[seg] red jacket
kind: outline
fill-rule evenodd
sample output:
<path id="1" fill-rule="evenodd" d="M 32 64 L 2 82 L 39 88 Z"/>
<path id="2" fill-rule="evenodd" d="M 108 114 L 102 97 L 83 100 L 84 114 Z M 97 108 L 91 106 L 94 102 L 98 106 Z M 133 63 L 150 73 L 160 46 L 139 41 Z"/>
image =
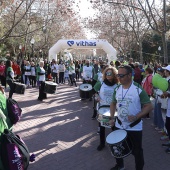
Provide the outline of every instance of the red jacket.
<path id="1" fill-rule="evenodd" d="M 20 75 L 21 73 L 20 66 L 18 65 L 13 64 L 12 67 L 15 75 Z"/>

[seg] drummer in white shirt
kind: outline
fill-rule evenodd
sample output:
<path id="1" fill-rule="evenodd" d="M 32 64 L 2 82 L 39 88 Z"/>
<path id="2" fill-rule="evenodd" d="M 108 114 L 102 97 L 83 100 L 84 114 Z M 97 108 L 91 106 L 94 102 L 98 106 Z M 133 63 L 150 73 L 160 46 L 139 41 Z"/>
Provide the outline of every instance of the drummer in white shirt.
<path id="1" fill-rule="evenodd" d="M 58 84 L 58 77 L 59 71 L 59 67 L 56 61 L 54 60 L 53 59 L 51 68 L 52 72 L 52 76 L 54 80 L 54 82 Z"/>
<path id="2" fill-rule="evenodd" d="M 40 61 L 40 64 L 38 68 L 37 69 L 38 81 L 39 79 L 40 84 L 39 89 L 39 93 L 38 100 L 41 101 L 44 99 L 48 98 L 47 97 L 46 93 L 44 93 L 45 83 L 45 71 L 43 67 L 44 67 L 44 61 Z"/>

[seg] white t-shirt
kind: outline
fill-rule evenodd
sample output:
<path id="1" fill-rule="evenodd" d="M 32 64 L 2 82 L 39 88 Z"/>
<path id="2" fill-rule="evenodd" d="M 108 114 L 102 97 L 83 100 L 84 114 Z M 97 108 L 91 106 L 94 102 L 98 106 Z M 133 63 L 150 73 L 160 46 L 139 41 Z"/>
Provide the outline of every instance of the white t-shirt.
<path id="1" fill-rule="evenodd" d="M 102 105 L 106 105 L 110 106 L 110 105 L 112 101 L 113 93 L 116 86 L 117 88 L 117 84 L 113 85 L 114 86 L 109 86 L 107 85 L 103 82 L 99 92 L 100 100 L 100 107 Z"/>
<path id="2" fill-rule="evenodd" d="M 65 65 L 63 64 L 59 64 L 59 72 L 64 72 L 65 70 Z"/>
<path id="3" fill-rule="evenodd" d="M 54 73 L 58 73 L 59 72 L 59 68 L 58 64 L 53 64 L 51 67 L 52 72 Z"/>
<path id="4" fill-rule="evenodd" d="M 83 78 L 86 80 L 92 79 L 93 74 L 92 70 L 93 72 L 93 67 L 92 66 L 86 67 L 88 66 L 83 66 Z"/>
<path id="5" fill-rule="evenodd" d="M 32 76 L 36 76 L 36 74 L 35 67 L 33 65 L 31 68 L 31 74 Z"/>
<path id="6" fill-rule="evenodd" d="M 41 75 L 39 75 L 39 81 L 45 81 L 45 74 Z M 45 73 L 45 71 L 43 67 L 40 67 L 40 73 Z"/>
<path id="7" fill-rule="evenodd" d="M 121 126 L 116 119 L 116 121 L 115 125 L 117 128 L 124 129 L 132 131 L 141 131 L 142 129 L 142 121 L 141 121 L 136 125 L 132 127 L 129 127 L 129 125 L 133 122 L 129 122 L 128 119 L 128 115 L 137 115 L 140 111 L 141 113 L 141 104 L 145 104 L 150 103 L 150 100 L 147 94 L 143 89 L 143 88 L 136 83 L 132 82 L 131 87 L 130 85 L 129 89 L 123 89 L 122 85 L 118 86 L 115 90 L 113 97 L 113 102 L 116 102 L 117 110 L 118 114 L 117 112 L 118 119 L 122 122 Z"/>
<path id="8" fill-rule="evenodd" d="M 69 66 L 69 74 L 71 74 L 75 73 L 75 65 L 73 64 Z"/>
<path id="9" fill-rule="evenodd" d="M 29 65 L 27 66 L 25 66 L 25 70 L 26 68 L 25 73 L 25 75 L 29 75 L 27 76 L 31 75 L 31 71 L 26 71 L 32 69 L 31 68 L 31 66 Z"/>

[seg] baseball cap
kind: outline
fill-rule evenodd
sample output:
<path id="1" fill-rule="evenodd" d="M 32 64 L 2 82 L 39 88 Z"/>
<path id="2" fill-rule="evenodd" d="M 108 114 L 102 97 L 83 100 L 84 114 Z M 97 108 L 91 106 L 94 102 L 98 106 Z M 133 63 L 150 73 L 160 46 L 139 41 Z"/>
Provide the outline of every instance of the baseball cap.
<path id="1" fill-rule="evenodd" d="M 161 67 L 165 70 L 166 70 L 170 71 L 170 65 L 169 65 L 165 67 Z"/>
<path id="2" fill-rule="evenodd" d="M 160 67 L 156 70 L 163 73 L 164 71 L 163 67 Z"/>

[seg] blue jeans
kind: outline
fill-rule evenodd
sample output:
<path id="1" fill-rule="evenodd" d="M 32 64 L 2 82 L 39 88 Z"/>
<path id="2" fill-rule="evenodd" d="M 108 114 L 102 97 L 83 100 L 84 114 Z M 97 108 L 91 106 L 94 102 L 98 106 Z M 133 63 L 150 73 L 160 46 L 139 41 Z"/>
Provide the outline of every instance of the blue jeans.
<path id="1" fill-rule="evenodd" d="M 164 127 L 164 122 L 162 117 L 161 108 L 161 103 L 157 103 L 157 98 L 155 101 L 154 114 L 154 118 L 153 122 L 155 126 L 156 126 L 160 129 L 163 129 Z"/>

